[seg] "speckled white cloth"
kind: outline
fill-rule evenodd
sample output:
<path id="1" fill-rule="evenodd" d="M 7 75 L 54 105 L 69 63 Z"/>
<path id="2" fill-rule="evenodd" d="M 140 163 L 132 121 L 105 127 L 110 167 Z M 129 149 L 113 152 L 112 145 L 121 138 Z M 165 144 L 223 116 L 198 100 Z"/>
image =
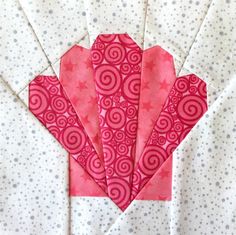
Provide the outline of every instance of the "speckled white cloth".
<path id="1" fill-rule="evenodd" d="M 0 0 L 0 157 L 0 235 L 105 235 L 127 234 L 136 235 L 166 235 L 235 234 L 236 228 L 236 116 L 236 27 L 236 0 L 178 0 L 174 1 L 160 0 L 107 0 L 50 0 L 46 1 L 38 0 L 31 1 L 21 0 Z M 123 213 L 109 198 L 97 197 L 68 197 L 68 164 L 67 153 L 28 110 L 28 84 L 37 74 L 59 75 L 60 57 L 72 46 L 77 43 L 89 48 L 99 33 L 125 33 L 129 34 L 142 48 L 148 48 L 154 45 L 159 45 L 174 56 L 176 74 L 194 73 L 207 83 L 209 109 L 173 154 L 172 201 L 134 201 Z"/>

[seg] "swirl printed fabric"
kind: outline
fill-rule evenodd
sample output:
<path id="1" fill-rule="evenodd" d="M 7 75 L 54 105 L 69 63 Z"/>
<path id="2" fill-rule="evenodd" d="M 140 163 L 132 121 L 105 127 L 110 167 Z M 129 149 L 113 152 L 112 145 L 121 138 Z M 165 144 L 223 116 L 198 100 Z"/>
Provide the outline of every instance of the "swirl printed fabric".
<path id="1" fill-rule="evenodd" d="M 166 160 L 172 153 L 202 116 L 207 110 L 207 104 L 206 100 L 207 96 L 206 85 L 203 81 L 196 76 L 194 74 L 177 78 L 172 89 L 154 126 L 154 128 L 150 136 L 139 161 L 137 167 L 134 172 L 133 179 L 132 198 L 134 198 L 157 171 Z"/>
<path id="2" fill-rule="evenodd" d="M 99 116 L 101 133 L 104 155 L 106 174 L 108 186 L 108 194 L 119 207 L 124 210 L 130 204 L 130 190 L 132 186 L 133 161 L 136 142 L 136 138 L 138 119 L 138 107 L 140 90 L 141 76 L 141 71 L 142 51 L 132 39 L 127 35 L 100 35 L 94 42 L 91 52 L 95 75 L 95 81 L 98 98 Z"/>
<path id="3" fill-rule="evenodd" d="M 99 185 L 107 193 L 107 187 L 105 175 L 105 170 L 97 154 L 77 116 L 75 111 L 56 76 L 38 76 L 29 84 L 29 108 L 31 111 L 49 131 L 61 144 L 71 155 Z"/>
<path id="4" fill-rule="evenodd" d="M 134 199 L 145 198 L 145 186 L 153 179 L 160 179 L 167 172 L 164 167 L 171 167 L 171 157 L 173 152 L 207 110 L 207 99 L 206 83 L 196 76 L 192 74 L 176 78 L 172 56 L 161 48 L 157 46 L 143 51 L 127 34 L 103 34 L 98 36 L 90 49 L 86 49 L 80 46 L 73 46 L 61 59 L 60 80 L 54 76 L 38 76 L 29 84 L 29 108 L 33 113 L 53 135 L 69 153 L 74 160 L 73 164 L 77 163 L 102 189 L 114 202 L 121 210 L 125 210 Z M 148 128 L 144 129 L 145 119 L 148 119 Z M 96 188 L 92 182 L 93 190 L 86 190 L 95 192 Z M 158 200 L 162 198 L 171 198 L 158 196 Z M 78 179 L 74 184 L 80 184 Z M 162 176 L 158 177 L 158 171 Z M 145 135 L 141 136 L 145 131 Z"/>

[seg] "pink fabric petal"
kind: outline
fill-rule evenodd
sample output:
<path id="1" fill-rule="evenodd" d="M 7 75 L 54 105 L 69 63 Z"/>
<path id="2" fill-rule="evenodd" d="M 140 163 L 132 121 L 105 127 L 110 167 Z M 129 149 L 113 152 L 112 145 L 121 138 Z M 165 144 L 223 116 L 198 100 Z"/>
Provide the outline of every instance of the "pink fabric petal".
<path id="1" fill-rule="evenodd" d="M 96 89 L 98 97 L 99 115 L 104 157 L 108 187 L 108 195 L 123 211 L 129 204 L 131 195 L 133 166 L 136 142 L 138 119 L 138 110 L 141 76 L 141 71 L 142 51 L 132 39 L 127 34 L 99 35 L 92 46 L 92 61 L 95 72 L 95 77 Z"/>
<path id="2" fill-rule="evenodd" d="M 157 120 L 139 161 L 137 167 L 134 172 L 132 194 L 132 198 L 135 198 L 140 191 L 144 186 L 152 177 L 172 153 L 202 116 L 207 111 L 206 90 L 206 83 L 196 76 L 194 75 L 189 75 L 177 78 L 171 91 Z"/>
<path id="3" fill-rule="evenodd" d="M 56 76 L 38 76 L 29 84 L 29 108 L 31 111 L 71 155 L 88 173 L 98 184 L 106 193 L 107 189 L 105 174 L 105 170 L 94 148 L 77 116 L 75 111 Z"/>
<path id="4" fill-rule="evenodd" d="M 172 56 L 167 52 L 157 45 L 153 47 L 143 51 L 142 69 L 141 82 L 140 97 L 138 119 L 138 127 L 136 147 L 135 166 L 138 161 L 143 151 L 145 145 L 150 135 L 156 121 L 167 98 L 176 78 L 174 65 Z"/>
<path id="5" fill-rule="evenodd" d="M 94 77 L 94 73 L 91 61 L 90 50 L 80 46 L 74 45 L 68 52 L 63 55 L 61 59 L 60 72 L 60 81 L 77 114 L 78 114 L 80 120 L 93 145 L 101 160 L 103 163 L 103 157 L 98 115 L 97 99 L 95 89 Z"/>

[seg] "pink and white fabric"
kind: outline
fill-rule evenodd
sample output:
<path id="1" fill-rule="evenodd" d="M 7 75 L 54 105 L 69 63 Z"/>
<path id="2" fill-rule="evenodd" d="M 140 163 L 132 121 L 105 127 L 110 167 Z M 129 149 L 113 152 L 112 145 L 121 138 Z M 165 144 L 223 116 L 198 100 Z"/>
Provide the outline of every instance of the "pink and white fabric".
<path id="1" fill-rule="evenodd" d="M 95 73 L 96 90 L 98 97 L 99 117 L 105 164 L 108 187 L 108 194 L 112 199 L 121 209 L 125 209 L 130 204 L 130 196 L 132 185 L 133 162 L 135 154 L 136 139 L 138 120 L 138 109 L 141 78 L 141 71 L 142 51 L 132 39 L 127 35 L 100 35 L 94 42 L 91 52 Z"/>
<path id="2" fill-rule="evenodd" d="M 98 36 L 90 49 L 86 49 L 80 46 L 73 46 L 61 59 L 60 78 L 49 76 L 38 76 L 30 83 L 29 92 L 29 99 L 30 109 L 35 115 L 49 130 L 68 152 L 70 159 L 70 195 L 95 196 L 109 196 L 123 212 L 133 200 L 171 200 L 172 153 L 207 110 L 206 93 L 206 83 L 193 74 L 176 78 L 172 55 L 158 46 L 143 50 L 126 34 L 104 34 Z"/>

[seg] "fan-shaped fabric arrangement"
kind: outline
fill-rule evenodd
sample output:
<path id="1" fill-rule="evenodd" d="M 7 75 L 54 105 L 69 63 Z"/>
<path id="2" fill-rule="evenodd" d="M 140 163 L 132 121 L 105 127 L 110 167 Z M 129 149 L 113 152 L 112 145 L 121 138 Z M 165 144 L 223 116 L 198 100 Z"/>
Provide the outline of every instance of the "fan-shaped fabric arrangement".
<path id="1" fill-rule="evenodd" d="M 199 78 L 192 74 L 176 78 L 172 56 L 158 45 L 143 51 L 127 34 L 103 34 L 98 36 L 90 50 L 76 45 L 61 57 L 60 77 L 39 75 L 29 84 L 29 107 L 32 112 L 54 136 L 68 152 L 73 160 L 73 164 L 79 164 L 84 172 L 96 183 L 91 184 L 95 192 L 98 184 L 105 194 L 109 197 L 124 211 L 134 199 L 148 199 L 150 194 L 160 200 L 171 200 L 171 157 L 173 152 L 207 110 L 207 97 L 206 84 Z M 150 190 L 147 185 L 157 185 L 166 176 L 169 180 Z M 80 184 L 79 180 L 72 184 Z M 163 191 L 165 196 L 161 196 Z"/>

